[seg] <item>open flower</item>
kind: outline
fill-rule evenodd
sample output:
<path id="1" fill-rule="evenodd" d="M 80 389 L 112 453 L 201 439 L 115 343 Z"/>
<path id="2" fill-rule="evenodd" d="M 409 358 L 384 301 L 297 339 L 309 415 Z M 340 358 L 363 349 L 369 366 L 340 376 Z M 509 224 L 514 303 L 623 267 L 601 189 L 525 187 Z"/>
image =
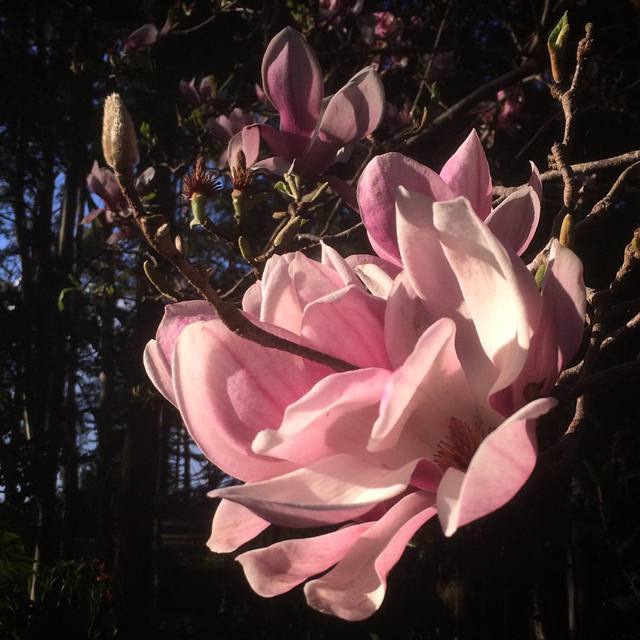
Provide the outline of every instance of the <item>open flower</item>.
<path id="1" fill-rule="evenodd" d="M 243 310 L 267 328 L 353 363 L 358 368 L 341 374 L 283 352 L 266 349 L 232 334 L 199 303 L 173 305 L 144 355 L 148 373 L 158 388 L 177 405 L 194 439 L 213 462 L 246 484 L 215 490 L 211 495 L 223 498 L 214 520 L 210 547 L 217 551 L 232 551 L 271 524 L 300 527 L 346 524 L 343 528 L 313 537 L 286 541 L 242 554 L 238 558 L 252 587 L 265 597 L 279 594 L 322 572 L 331 571 L 304 586 L 310 606 L 353 621 L 373 614 L 384 598 L 387 576 L 413 534 L 437 513 L 446 534 L 501 507 L 516 494 L 532 472 L 536 459 L 535 420 L 555 405 L 553 398 L 520 399 L 517 388 L 528 366 L 538 375 L 540 360 L 532 355 L 532 347 L 568 354 L 575 345 L 559 341 L 561 332 L 540 330 L 540 317 L 581 325 L 579 264 L 568 249 L 557 246 L 546 276 L 554 278 L 541 294 L 523 262 L 503 245 L 463 196 L 440 202 L 398 186 L 394 205 L 395 229 L 402 272 L 382 259 L 356 257 L 347 261 L 325 246 L 321 264 L 297 254 L 275 257 L 268 264 L 262 281 L 249 289 L 243 301 Z"/>
<path id="2" fill-rule="evenodd" d="M 341 149 L 370 134 L 378 125 L 384 112 L 384 89 L 376 72 L 368 67 L 357 73 L 335 95 L 325 98 L 322 73 L 318 60 L 304 37 L 289 26 L 277 34 L 269 44 L 262 60 L 262 82 L 265 95 L 280 115 L 279 130 L 265 124 L 253 125 L 260 137 L 251 139 L 252 147 L 243 149 L 249 167 L 256 161 L 260 138 L 266 143 L 274 155 L 256 164 L 261 168 L 281 173 L 287 170 L 295 158 L 297 170 L 311 177 L 323 173 L 336 159 Z M 229 153 L 230 164 L 236 147 L 247 141 L 244 131 L 230 140 Z"/>

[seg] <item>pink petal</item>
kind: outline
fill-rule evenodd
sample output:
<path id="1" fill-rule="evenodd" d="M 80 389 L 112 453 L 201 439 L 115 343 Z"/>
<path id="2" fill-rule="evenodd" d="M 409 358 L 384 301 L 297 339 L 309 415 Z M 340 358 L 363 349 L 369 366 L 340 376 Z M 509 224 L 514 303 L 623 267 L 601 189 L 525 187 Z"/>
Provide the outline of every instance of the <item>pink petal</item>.
<path id="1" fill-rule="evenodd" d="M 410 457 L 417 455 L 430 458 L 436 445 L 446 432 L 452 415 L 464 421 L 476 420 L 478 408 L 470 389 L 455 348 L 455 323 L 447 318 L 441 318 L 424 332 L 404 364 L 391 375 L 381 404 L 379 417 L 374 424 L 368 449 L 372 451 L 381 451 L 396 447 L 401 437 L 406 441 L 403 445 Z"/>
<path id="2" fill-rule="evenodd" d="M 217 508 L 213 519 L 211 535 L 207 545 L 212 552 L 219 553 L 226 553 L 231 552 L 257 536 L 268 527 L 269 523 L 238 503 L 222 500 Z"/>
<path id="3" fill-rule="evenodd" d="M 247 312 L 259 318 L 260 316 L 262 301 L 262 286 L 261 281 L 257 281 L 248 288 L 245 293 L 242 300 L 242 309 Z"/>
<path id="4" fill-rule="evenodd" d="M 407 282 L 426 304 L 428 314 L 432 320 L 444 316 L 451 317 L 455 319 L 463 302 L 462 294 L 454 273 L 446 257 L 437 232 L 434 226 L 434 216 L 435 204 L 433 199 L 427 195 L 416 192 L 411 192 L 401 186 L 396 193 L 397 231 L 399 249 L 406 275 Z"/>
<path id="5" fill-rule="evenodd" d="M 379 520 L 363 533 L 335 568 L 321 578 L 307 583 L 304 589 L 308 604 L 319 611 L 352 621 L 365 619 L 373 614 L 381 605 L 386 591 L 387 575 L 400 558 L 411 538 L 422 525 L 435 515 L 433 495 L 419 492 L 407 495 L 395 505 Z"/>
<path id="6" fill-rule="evenodd" d="M 365 292 L 361 287 L 351 285 L 343 289 L 336 291 L 308 304 L 304 310 L 301 328 L 301 334 L 306 344 L 320 351 L 343 359 L 359 367 L 376 367 L 389 368 L 390 364 L 387 356 L 384 339 L 384 301 Z"/>
<path id="7" fill-rule="evenodd" d="M 358 73 L 330 99 L 322 115 L 316 137 L 312 143 L 308 155 L 308 162 L 312 164 L 317 172 L 322 172 L 332 163 L 339 149 L 370 134 L 378 125 L 384 112 L 384 88 L 378 75 L 370 66 Z"/>
<path id="8" fill-rule="evenodd" d="M 542 310 L 540 322 L 533 335 L 526 364 L 514 384 L 491 399 L 492 404 L 506 416 L 532 399 L 549 393 L 564 365 L 569 362 L 580 345 L 584 331 L 585 289 L 582 277 L 582 264 L 574 253 L 561 245 L 555 240 L 552 245 L 542 290 Z"/>
<path id="9" fill-rule="evenodd" d="M 262 293 L 261 320 L 284 328 L 296 334 L 300 333 L 303 312 L 307 305 L 343 287 L 338 273 L 329 267 L 309 258 L 300 252 L 296 252 L 282 256 L 272 256 L 266 265 L 262 280 Z"/>
<path id="10" fill-rule="evenodd" d="M 321 263 L 333 269 L 338 275 L 345 286 L 352 285 L 362 288 L 362 283 L 356 275 L 353 269 L 343 257 L 333 248 L 323 242 L 321 244 Z"/>
<path id="11" fill-rule="evenodd" d="M 492 184 L 489 167 L 485 153 L 476 131 L 472 130 L 470 134 L 449 159 L 441 170 L 440 175 L 452 190 L 454 196 L 465 196 L 470 202 L 472 207 L 482 221 L 491 213 Z"/>
<path id="12" fill-rule="evenodd" d="M 540 201 L 542 201 L 543 193 L 543 187 L 540 173 L 538 169 L 534 163 L 530 160 L 531 172 L 530 178 L 528 182 L 528 186 L 532 187 L 536 193 Z"/>
<path id="13" fill-rule="evenodd" d="M 308 538 L 288 540 L 274 544 L 266 548 L 246 552 L 235 558 L 242 566 L 251 588 L 262 597 L 272 597 L 287 592 L 310 577 L 323 572 L 341 560 L 358 539 L 362 535 L 371 527 L 371 523 L 363 523 L 342 528 L 330 533 Z"/>
<path id="14" fill-rule="evenodd" d="M 553 322 L 557 329 L 557 336 L 559 353 L 558 372 L 572 359 L 581 344 L 584 332 L 584 323 L 586 300 L 586 292 L 583 277 L 583 266 L 579 258 L 569 249 L 553 241 L 542 289 L 542 297 L 548 309 L 546 316 L 542 318 L 542 322 Z"/>
<path id="15" fill-rule="evenodd" d="M 278 156 L 276 157 L 272 157 L 266 158 L 257 162 L 253 165 L 254 170 L 260 170 L 280 176 L 282 176 L 289 171 L 291 164 L 291 158 Z"/>
<path id="16" fill-rule="evenodd" d="M 427 167 L 398 153 L 388 153 L 376 157 L 365 168 L 358 182 L 357 195 L 360 212 L 373 248 L 379 256 L 401 267 L 396 230 L 396 193 L 399 186 L 404 186 L 407 190 L 420 193 L 434 200 L 447 200 L 453 197 L 452 191 L 440 176 Z"/>
<path id="17" fill-rule="evenodd" d="M 517 378 L 525 362 L 531 336 L 540 319 L 541 303 L 533 278 L 522 261 L 512 257 L 480 219 L 476 216 L 465 198 L 458 198 L 454 201 L 434 203 L 434 223 L 449 263 L 456 276 L 468 310 L 476 329 L 483 348 L 496 367 L 498 375 L 490 390 L 496 391 L 509 385 Z"/>
<path id="18" fill-rule="evenodd" d="M 317 58 L 304 37 L 292 28 L 288 27 L 278 33 L 270 42 L 265 52 L 262 63 L 262 82 L 265 93 L 280 115 L 280 130 L 308 139 L 314 131 L 319 114 L 324 93 L 322 73 Z"/>
<path id="19" fill-rule="evenodd" d="M 180 334 L 174 351 L 173 366 L 174 391 L 182 417 L 192 437 L 208 458 L 229 475 L 245 480 L 263 479 L 291 469 L 290 465 L 255 455 L 251 450 L 251 443 L 258 432 L 265 428 L 274 428 L 280 424 L 286 407 L 303 395 L 317 381 L 306 368 L 302 359 L 279 350 L 265 348 L 251 341 L 239 337 L 224 326 L 220 320 L 192 323 Z M 295 336 L 271 326 L 262 325 L 266 330 L 295 340 Z"/>
<path id="20" fill-rule="evenodd" d="M 256 125 L 252 125 L 243 128 L 242 131 L 232 136 L 229 141 L 227 151 L 228 162 L 230 167 L 236 167 L 238 163 L 237 155 L 241 149 L 245 155 L 245 161 L 248 168 L 252 167 L 255 163 L 259 154 L 260 144 L 260 133 Z"/>
<path id="21" fill-rule="evenodd" d="M 158 39 L 159 33 L 157 27 L 153 24 L 145 24 L 134 31 L 126 38 L 123 49 L 125 53 L 130 53 L 153 45 Z"/>
<path id="22" fill-rule="evenodd" d="M 352 77 L 345 86 L 332 97 L 323 115 L 319 128 L 319 138 L 342 142 L 342 146 L 358 140 L 372 133 L 378 126 L 384 113 L 385 97 L 383 84 L 379 76 L 371 66 L 363 69 Z"/>
<path id="23" fill-rule="evenodd" d="M 266 124 L 256 124 L 246 128 L 259 132 L 261 138 L 269 148 L 273 155 L 285 158 L 290 166 L 292 159 L 304 152 L 296 148 L 296 137 L 276 129 Z"/>
<path id="24" fill-rule="evenodd" d="M 143 355 L 143 363 L 147 374 L 153 384 L 160 393 L 170 402 L 176 406 L 175 396 L 173 390 L 173 383 L 170 364 L 164 353 L 160 348 L 156 340 L 150 340 L 146 346 Z"/>
<path id="25" fill-rule="evenodd" d="M 535 465 L 537 455 L 536 418 L 546 413 L 558 403 L 554 398 L 542 398 L 532 402 L 515 413 L 484 439 L 472 459 L 466 473 L 451 467 L 446 471 L 439 487 L 437 497 L 438 515 L 446 536 L 452 536 L 459 527 L 482 517 L 498 509 L 514 497 L 529 477 Z"/>
<path id="26" fill-rule="evenodd" d="M 423 301 L 410 285 L 406 272 L 402 272 L 396 279 L 388 296 L 385 314 L 385 343 L 391 364 L 394 369 L 400 367 L 411 353 L 420 337 L 431 323 Z"/>
<path id="27" fill-rule="evenodd" d="M 188 83 L 182 79 L 179 84 L 179 90 L 182 97 L 189 105 L 193 107 L 197 107 L 200 103 L 200 95 L 194 85 L 194 81 Z"/>
<path id="28" fill-rule="evenodd" d="M 372 425 L 378 414 L 378 405 L 389 376 L 389 371 L 371 368 L 333 374 L 322 379 L 304 396 L 286 408 L 282 423 L 277 430 L 266 430 L 258 433 L 252 447 L 255 453 L 288 460 L 302 467 L 322 458 L 340 453 L 357 454 L 366 450 Z"/>
<path id="29" fill-rule="evenodd" d="M 375 466 L 357 456 L 346 454 L 340 454 L 319 460 L 306 467 L 264 481 L 218 489 L 209 493 L 209 497 L 221 497 L 241 503 L 257 514 L 276 525 L 298 527 L 316 526 L 343 522 L 362 516 L 377 504 L 401 494 L 409 484 L 418 460 L 412 461 L 398 468 L 389 468 L 385 466 Z"/>
<path id="30" fill-rule="evenodd" d="M 401 271 L 400 267 L 386 260 L 374 255 L 368 254 L 352 254 L 344 259 L 351 268 L 357 271 L 359 267 L 372 264 L 374 265 L 386 274 L 393 280 Z"/>
<path id="31" fill-rule="evenodd" d="M 518 255 L 522 255 L 529 245 L 535 234 L 540 218 L 540 200 L 535 190 L 528 186 L 511 194 L 486 218 L 485 223 L 502 243 Z"/>

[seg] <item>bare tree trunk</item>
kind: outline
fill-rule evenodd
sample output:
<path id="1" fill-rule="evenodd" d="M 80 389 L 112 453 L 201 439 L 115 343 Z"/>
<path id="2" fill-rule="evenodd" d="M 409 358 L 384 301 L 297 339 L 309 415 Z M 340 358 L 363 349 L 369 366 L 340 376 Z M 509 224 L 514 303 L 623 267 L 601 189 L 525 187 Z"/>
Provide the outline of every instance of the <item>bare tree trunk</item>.
<path id="1" fill-rule="evenodd" d="M 120 628 L 127 637 L 135 637 L 145 632 L 154 600 L 154 524 L 158 461 L 158 432 L 162 427 L 162 407 L 160 397 L 154 396 L 132 405 L 126 428 L 122 464 L 122 484 L 119 504 L 118 531 L 115 560 L 115 576 L 120 598 Z M 140 267 L 139 271 L 137 324 L 132 349 L 137 356 L 132 371 L 133 383 L 147 384 L 142 362 L 142 352 L 145 343 L 154 333 L 160 318 L 161 305 L 146 298 L 149 294 L 148 284 Z"/>

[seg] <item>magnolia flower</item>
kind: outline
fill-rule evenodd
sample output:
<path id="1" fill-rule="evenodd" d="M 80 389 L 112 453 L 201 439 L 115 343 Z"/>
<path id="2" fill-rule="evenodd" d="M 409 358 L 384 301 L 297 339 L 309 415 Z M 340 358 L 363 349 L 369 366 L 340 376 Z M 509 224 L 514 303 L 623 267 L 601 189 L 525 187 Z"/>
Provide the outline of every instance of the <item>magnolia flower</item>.
<path id="1" fill-rule="evenodd" d="M 297 254 L 271 258 L 262 281 L 249 289 L 243 301 L 244 311 L 267 328 L 353 363 L 358 369 L 339 374 L 286 353 L 260 347 L 230 333 L 202 302 L 170 306 L 156 338 L 145 350 L 145 363 L 151 379 L 166 397 L 177 405 L 193 438 L 214 463 L 246 484 L 217 490 L 211 493 L 223 499 L 214 519 L 210 547 L 216 551 L 232 551 L 271 524 L 299 527 L 354 523 L 326 534 L 282 542 L 238 556 L 252 587 L 261 595 L 274 596 L 334 567 L 304 587 L 308 603 L 315 608 L 353 621 L 371 615 L 383 602 L 387 576 L 413 534 L 437 513 L 446 534 L 497 509 L 513 497 L 530 475 L 536 460 L 535 420 L 555 405 L 554 399 L 542 398 L 522 404 L 509 416 L 490 403 L 497 392 L 516 387 L 529 361 L 545 304 L 548 318 L 581 324 L 579 263 L 568 249 L 556 246 L 548 270 L 549 283 L 540 295 L 526 266 L 504 247 L 463 197 L 440 203 L 398 187 L 395 217 L 399 252 L 405 271 L 370 257 L 345 260 L 325 246 L 321 264 Z M 561 332 L 541 333 L 537 344 L 544 351 L 554 344 Z M 573 346 L 563 342 L 566 357 Z"/>
<path id="2" fill-rule="evenodd" d="M 336 159 L 341 149 L 370 134 L 378 125 L 384 112 L 384 90 L 378 75 L 370 68 L 363 69 L 350 79 L 347 84 L 332 96 L 325 98 L 322 73 L 318 60 L 304 37 L 288 26 L 272 39 L 265 52 L 262 63 L 262 81 L 265 95 L 280 115 L 279 130 L 265 124 L 252 125 L 253 132 L 247 134 L 246 128 L 230 140 L 228 153 L 230 164 L 240 148 L 244 151 L 248 167 L 255 164 L 261 138 L 274 154 L 254 166 L 278 173 L 286 172 L 295 158 L 297 171 L 309 176 L 316 176 L 324 172 Z"/>
<path id="3" fill-rule="evenodd" d="M 197 85 L 194 77 L 189 83 L 181 79 L 179 85 L 179 91 L 183 99 L 192 107 L 197 107 L 205 103 L 214 96 L 215 79 L 211 76 L 206 76 Z"/>
<path id="4" fill-rule="evenodd" d="M 382 11 L 378 12 L 374 12 L 373 15 L 375 19 L 375 26 L 374 33 L 378 38 L 385 39 L 395 33 L 401 27 L 401 22 L 391 11 Z"/>
<path id="5" fill-rule="evenodd" d="M 106 241 L 109 244 L 114 244 L 121 240 L 125 240 L 135 237 L 137 233 L 135 226 L 132 222 L 126 201 L 118 184 L 114 173 L 109 169 L 98 165 L 97 161 L 94 161 L 91 171 L 87 177 L 87 185 L 90 191 L 102 199 L 104 206 L 93 209 L 79 222 L 83 224 L 90 224 L 100 216 L 103 215 L 106 222 L 116 227 Z"/>
<path id="6" fill-rule="evenodd" d="M 261 347 L 228 331 L 206 303 L 192 302 L 168 306 L 156 337 L 145 349 L 145 367 L 154 384 L 179 410 L 192 437 L 214 464 L 245 483 L 215 490 L 210 495 L 223 498 L 213 520 L 210 548 L 218 552 L 233 551 L 272 524 L 290 527 L 345 526 L 313 537 L 287 540 L 237 556 L 254 591 L 264 596 L 278 595 L 313 577 L 304 587 L 307 602 L 315 608 L 352 621 L 368 617 L 383 603 L 387 576 L 415 532 L 436 514 L 446 535 L 500 508 L 520 490 L 537 463 L 536 420 L 555 406 L 554 398 L 543 397 L 580 344 L 584 311 L 584 289 L 581 263 L 569 249 L 553 242 L 541 291 L 517 253 L 524 250 L 537 223 L 540 185 L 526 187 L 492 211 L 490 178 L 481 147 L 473 133 L 438 174 L 398 154 L 376 157 L 365 170 L 358 189 L 363 218 L 380 258 L 358 255 L 345 260 L 325 245 L 320 263 L 295 253 L 270 258 L 261 279 L 243 297 L 243 311 L 265 329 L 352 363 L 355 369 L 339 373 L 291 354 Z"/>

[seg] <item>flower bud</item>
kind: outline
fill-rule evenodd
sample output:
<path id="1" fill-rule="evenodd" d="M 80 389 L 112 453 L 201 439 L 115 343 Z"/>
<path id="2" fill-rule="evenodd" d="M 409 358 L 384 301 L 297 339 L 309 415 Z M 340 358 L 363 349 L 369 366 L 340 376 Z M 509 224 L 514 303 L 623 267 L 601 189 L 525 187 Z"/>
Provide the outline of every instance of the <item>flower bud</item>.
<path id="1" fill-rule="evenodd" d="M 570 214 L 566 214 L 563 220 L 559 236 L 559 241 L 560 245 L 564 247 L 571 248 L 573 243 L 573 216 Z"/>
<path id="2" fill-rule="evenodd" d="M 116 173 L 123 174 L 131 173 L 132 168 L 139 160 L 135 130 L 131 117 L 119 94 L 113 93 L 107 97 L 104 106 L 104 111 L 102 137 L 103 154 L 107 163 Z"/>

